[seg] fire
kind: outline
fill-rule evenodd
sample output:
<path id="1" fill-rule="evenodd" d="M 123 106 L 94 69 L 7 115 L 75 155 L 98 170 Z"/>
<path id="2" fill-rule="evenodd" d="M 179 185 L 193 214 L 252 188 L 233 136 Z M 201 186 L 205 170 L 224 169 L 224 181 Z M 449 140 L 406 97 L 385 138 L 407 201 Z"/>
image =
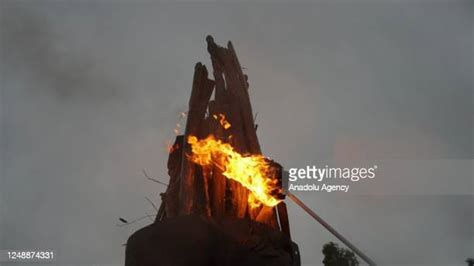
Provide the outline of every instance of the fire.
<path id="1" fill-rule="evenodd" d="M 271 207 L 277 205 L 281 200 L 272 196 L 272 191 L 278 190 L 277 180 L 270 178 L 273 174 L 269 161 L 262 155 L 242 155 L 234 150 L 230 144 L 217 139 L 211 134 L 207 138 L 200 140 L 195 136 L 189 136 L 187 141 L 191 146 L 192 152 L 189 156 L 190 160 L 197 164 L 204 166 L 214 165 L 221 169 L 224 176 L 238 182 L 250 191 L 248 201 L 251 208 L 257 207 L 262 203 L 267 206 Z"/>
<path id="2" fill-rule="evenodd" d="M 225 129 L 227 130 L 227 129 L 231 127 L 231 124 L 227 121 L 225 116 L 224 114 L 220 114 L 216 115 L 214 113 L 213 117 L 214 119 L 219 120 L 220 125 Z"/>

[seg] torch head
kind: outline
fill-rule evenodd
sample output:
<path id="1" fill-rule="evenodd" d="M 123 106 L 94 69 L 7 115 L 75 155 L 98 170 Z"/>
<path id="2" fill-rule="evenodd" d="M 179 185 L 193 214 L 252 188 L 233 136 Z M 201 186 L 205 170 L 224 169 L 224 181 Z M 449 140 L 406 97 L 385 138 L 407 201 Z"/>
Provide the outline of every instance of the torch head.
<path id="1" fill-rule="evenodd" d="M 283 200 L 285 199 L 285 195 L 283 191 L 284 180 L 284 174 L 283 167 L 278 163 L 272 160 L 267 158 L 269 164 L 271 169 L 269 175 L 271 179 L 275 180 L 275 184 L 274 188 L 270 191 L 270 194 L 275 198 L 279 200 Z"/>

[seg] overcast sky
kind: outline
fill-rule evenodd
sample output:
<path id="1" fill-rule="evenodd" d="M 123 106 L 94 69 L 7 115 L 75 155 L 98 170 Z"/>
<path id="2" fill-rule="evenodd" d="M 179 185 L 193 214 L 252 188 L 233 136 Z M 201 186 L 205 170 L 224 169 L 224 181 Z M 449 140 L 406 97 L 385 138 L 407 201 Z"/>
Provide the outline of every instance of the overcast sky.
<path id="1" fill-rule="evenodd" d="M 159 194 L 165 188 L 147 181 L 141 174 L 142 168 L 166 182 L 166 142 L 173 141 L 175 124 L 188 102 L 195 63 L 200 61 L 210 66 L 204 37 L 210 33 L 222 45 L 232 40 L 244 70 L 249 76 L 251 101 L 257 116 L 258 132 L 263 152 L 289 168 L 331 160 L 441 160 L 467 161 L 472 167 L 466 171 L 453 172 L 449 180 L 460 180 L 467 190 L 452 194 L 445 183 L 435 194 L 413 193 L 409 195 L 332 195 L 307 192 L 297 194 L 308 204 L 381 265 L 464 265 L 465 258 L 474 256 L 473 134 L 473 3 L 469 1 L 415 1 L 313 3 L 173 3 L 89 1 L 4 1 L 0 3 L 1 95 L 0 249 L 15 248 L 56 249 L 59 265 L 123 265 L 124 244 L 129 234 L 150 222 L 145 220 L 130 227 L 116 227 L 118 216 L 131 220 L 154 210 L 143 198 L 147 196 L 159 202 Z M 333 238 L 294 204 L 288 202 L 293 239 L 300 245 L 303 265 L 322 265 L 321 246 Z M 407 173 L 396 177 L 403 183 L 417 178 Z"/>

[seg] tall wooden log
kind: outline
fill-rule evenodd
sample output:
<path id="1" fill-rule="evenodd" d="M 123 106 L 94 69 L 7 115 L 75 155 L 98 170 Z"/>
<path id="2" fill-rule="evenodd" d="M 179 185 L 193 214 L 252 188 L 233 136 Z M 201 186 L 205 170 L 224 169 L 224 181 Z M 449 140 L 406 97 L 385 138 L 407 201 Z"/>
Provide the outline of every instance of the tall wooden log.
<path id="1" fill-rule="evenodd" d="M 231 42 L 228 43 L 227 49 L 219 46 L 215 43 L 212 37 L 208 36 L 207 39 L 209 51 L 214 68 L 216 64 L 221 69 L 225 77 L 226 86 L 226 90 L 229 100 L 229 116 L 232 124 L 236 124 L 232 131 L 233 140 L 232 144 L 236 150 L 242 153 L 261 154 L 261 150 L 256 133 L 251 104 L 248 92 L 248 85 L 246 76 L 243 74 L 241 66 Z M 243 217 L 247 215 L 254 219 L 258 217 L 260 212 L 264 211 L 260 216 L 259 221 L 274 225 L 277 224 L 276 212 L 271 208 L 264 206 L 262 208 L 254 209 L 249 208 L 246 202 L 248 195 L 248 191 L 239 184 L 232 184 L 233 199 L 237 205 L 236 213 L 238 217 Z"/>
<path id="2" fill-rule="evenodd" d="M 231 60 L 228 49 L 221 47 L 216 44 L 211 36 L 207 36 L 208 50 L 210 54 L 213 65 L 216 82 L 219 80 L 220 87 L 222 87 L 222 83 L 225 79 L 226 97 L 229 108 L 227 117 L 233 127 L 230 128 L 232 139 L 229 141 L 237 152 L 245 154 L 250 152 L 247 142 L 245 138 L 244 126 L 241 114 L 240 99 L 233 96 L 231 91 L 234 90 L 247 89 L 240 86 L 240 84 L 234 75 L 235 71 L 231 69 L 227 66 Z M 229 180 L 230 191 L 232 194 L 232 210 L 228 210 L 232 213 L 230 214 L 242 219 L 247 216 L 247 211 L 248 205 L 247 201 L 248 195 L 248 190 L 243 187 L 238 183 L 233 180 Z"/>
<path id="3" fill-rule="evenodd" d="M 215 91 L 214 100 L 209 103 L 209 112 L 211 116 L 222 114 L 229 119 L 228 110 L 228 100 L 227 93 L 225 89 L 225 82 L 222 68 L 220 63 L 216 61 L 216 58 L 211 56 L 211 60 L 213 68 L 213 74 L 215 82 Z M 226 211 L 226 196 L 227 186 L 229 186 L 229 182 L 227 182 L 227 178 L 223 175 L 221 170 L 214 166 L 212 170 L 212 212 L 214 216 L 221 217 L 225 215 Z M 216 119 L 210 125 L 210 131 L 213 132 L 215 137 L 221 140 L 226 141 L 229 135 Z M 209 47 L 209 41 L 208 43 L 208 52 L 215 48 Z"/>
<path id="4" fill-rule="evenodd" d="M 168 170 L 168 174 L 170 178 L 168 186 L 166 192 L 162 196 L 162 203 L 159 210 L 165 209 L 165 217 L 160 216 L 162 215 L 157 216 L 157 219 L 170 218 L 174 217 L 178 215 L 179 206 L 178 202 L 179 192 L 179 180 L 182 161 L 183 155 L 183 148 L 182 144 L 185 136 L 180 135 L 177 136 L 173 145 L 169 150 L 169 155 L 167 165 Z"/>
<path id="5" fill-rule="evenodd" d="M 233 65 L 234 72 L 240 84 L 243 89 L 232 91 L 235 93 L 234 97 L 240 98 L 241 108 L 241 113 L 243 121 L 245 135 L 248 145 L 250 153 L 255 154 L 261 154 L 261 150 L 256 133 L 256 129 L 253 118 L 253 114 L 249 96 L 248 91 L 248 84 L 246 76 L 243 74 L 242 69 L 232 43 L 229 40 L 228 44 L 228 48 L 230 55 L 231 60 L 230 64 Z M 260 221 L 271 225 L 276 228 L 277 226 L 276 209 L 265 206 L 262 206 L 260 212 L 263 212 L 263 215 L 258 214 L 257 217 L 260 216 Z M 271 213 L 271 215 L 266 215 L 267 211 Z M 271 211 L 266 209 L 272 209 Z"/>
<path id="6" fill-rule="evenodd" d="M 210 186 L 212 187 L 211 196 L 211 212 L 213 216 L 220 217 L 224 216 L 225 212 L 225 198 L 227 178 L 223 175 L 221 170 L 218 167 L 214 166 L 212 168 L 212 174 L 210 182 Z M 226 132 L 224 132 L 224 129 L 216 119 L 212 120 L 211 118 L 209 128 L 210 126 L 210 132 L 213 132 L 215 137 L 221 140 L 225 140 L 227 136 Z M 221 114 L 226 114 L 223 104 L 217 103 L 217 99 L 209 102 L 209 110 L 210 116 Z M 217 97 L 219 84 L 216 78 L 216 99 Z"/>
<path id="7" fill-rule="evenodd" d="M 214 82 L 208 78 L 208 73 L 206 67 L 200 63 L 196 63 L 191 95 L 189 103 L 188 114 L 183 144 L 183 157 L 180 174 L 180 182 L 179 201 L 180 205 L 179 212 L 182 215 L 192 214 L 193 203 L 195 196 L 194 182 L 195 180 L 195 167 L 194 163 L 186 159 L 187 154 L 191 152 L 190 147 L 187 143 L 187 137 L 191 135 L 197 136 L 199 132 L 199 127 L 204 119 L 205 112 L 214 87 Z"/>
<path id="8" fill-rule="evenodd" d="M 242 68 L 240 64 L 232 44 L 229 40 L 228 47 L 231 61 L 229 63 L 231 64 L 232 70 L 235 75 L 241 89 L 237 89 L 235 86 L 235 91 L 231 89 L 231 93 L 238 98 L 241 105 L 241 115 L 242 117 L 245 135 L 248 142 L 249 152 L 253 154 L 261 154 L 261 150 L 256 133 L 252 109 L 248 92 L 248 84 L 246 79 L 242 71 Z"/>
<path id="9" fill-rule="evenodd" d="M 199 199 L 202 205 L 200 209 L 202 213 L 206 216 L 211 216 L 210 185 L 210 180 L 212 172 L 212 166 L 203 166 L 201 167 L 197 167 L 197 171 L 200 171 L 200 174 L 197 176 L 202 178 L 201 182 L 196 183 L 201 187 L 197 187 L 196 190 L 202 192 L 202 198 Z M 198 136 L 202 139 L 208 136 L 212 131 L 210 131 L 210 125 L 213 119 L 207 116 L 202 122 L 200 126 Z"/>

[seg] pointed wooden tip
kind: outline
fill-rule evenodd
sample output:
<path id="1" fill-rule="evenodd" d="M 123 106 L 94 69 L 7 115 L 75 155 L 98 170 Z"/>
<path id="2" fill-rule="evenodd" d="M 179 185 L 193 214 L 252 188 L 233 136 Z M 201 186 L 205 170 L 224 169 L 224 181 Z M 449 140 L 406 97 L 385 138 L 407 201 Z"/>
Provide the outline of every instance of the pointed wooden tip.
<path id="1" fill-rule="evenodd" d="M 195 71 L 202 71 L 204 72 L 206 77 L 208 76 L 208 72 L 206 66 L 200 62 L 197 62 L 195 66 Z"/>
<path id="2" fill-rule="evenodd" d="M 209 35 L 206 37 L 207 45 L 207 49 L 209 53 L 211 56 L 216 54 L 218 47 L 218 46 L 214 41 L 213 37 Z"/>
<path id="3" fill-rule="evenodd" d="M 202 67 L 204 65 L 200 62 L 197 62 L 195 65 L 195 70 L 196 70 Z"/>
<path id="4" fill-rule="evenodd" d="M 214 40 L 212 36 L 211 35 L 207 35 L 206 37 L 206 41 L 209 43 L 214 43 Z"/>

